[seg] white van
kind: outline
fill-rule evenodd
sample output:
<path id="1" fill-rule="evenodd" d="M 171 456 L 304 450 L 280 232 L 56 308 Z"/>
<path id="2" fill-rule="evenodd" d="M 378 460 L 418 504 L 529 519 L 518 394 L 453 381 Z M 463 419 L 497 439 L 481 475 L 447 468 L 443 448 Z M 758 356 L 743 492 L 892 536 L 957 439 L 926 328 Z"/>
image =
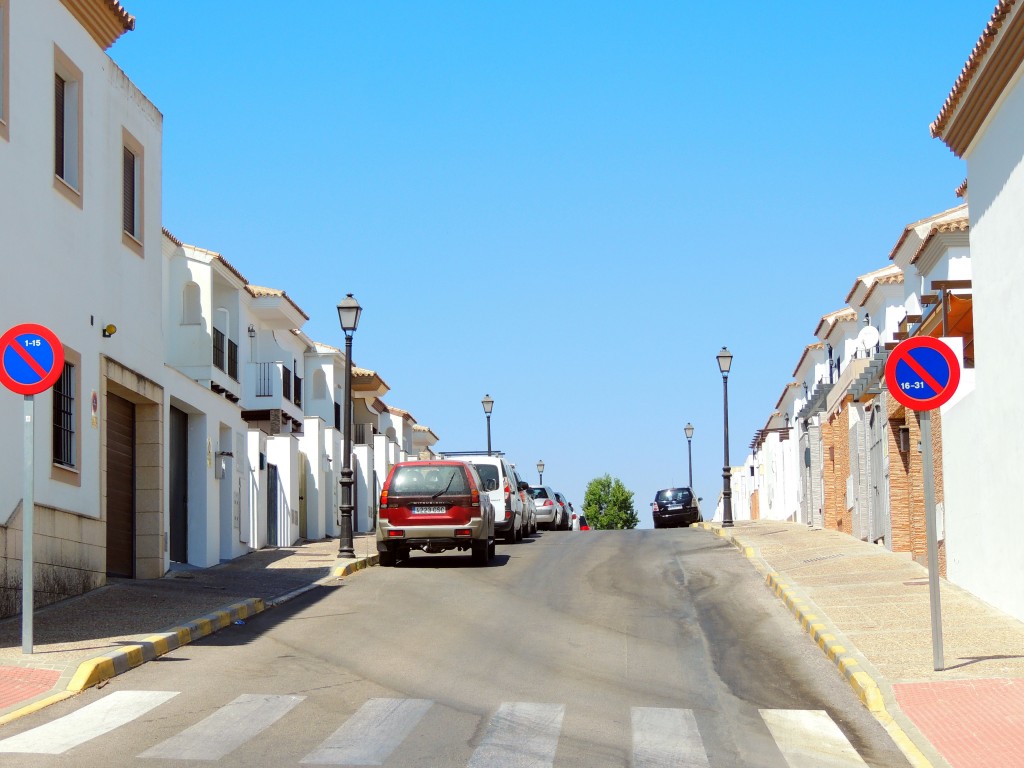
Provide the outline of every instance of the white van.
<path id="1" fill-rule="evenodd" d="M 523 540 L 526 522 L 526 512 L 521 493 L 525 488 L 518 487 L 517 476 L 508 461 L 500 454 L 443 453 L 445 457 L 459 460 L 472 464 L 480 476 L 495 511 L 495 537 L 502 536 L 506 543 L 513 543 Z"/>

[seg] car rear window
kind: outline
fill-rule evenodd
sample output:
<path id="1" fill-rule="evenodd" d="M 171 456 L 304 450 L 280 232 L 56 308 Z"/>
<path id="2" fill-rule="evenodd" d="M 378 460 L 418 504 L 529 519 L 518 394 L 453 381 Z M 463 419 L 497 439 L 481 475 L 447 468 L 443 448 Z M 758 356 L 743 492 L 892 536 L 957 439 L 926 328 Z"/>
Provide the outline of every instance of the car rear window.
<path id="1" fill-rule="evenodd" d="M 549 497 L 545 489 L 541 487 L 531 487 L 528 491 L 531 497 L 535 499 L 540 498 L 549 498 Z"/>
<path id="2" fill-rule="evenodd" d="M 692 493 L 690 489 L 686 488 L 676 488 L 659 491 L 655 500 L 664 503 L 676 503 L 689 504 L 692 500 Z"/>
<path id="3" fill-rule="evenodd" d="M 491 491 L 496 490 L 500 487 L 499 474 L 497 466 L 489 464 L 473 463 L 484 485 L 484 490 Z"/>
<path id="4" fill-rule="evenodd" d="M 469 489 L 465 470 L 459 466 L 429 466 L 425 467 L 399 466 L 395 468 L 390 487 L 391 493 L 398 495 L 417 495 L 468 494 Z"/>

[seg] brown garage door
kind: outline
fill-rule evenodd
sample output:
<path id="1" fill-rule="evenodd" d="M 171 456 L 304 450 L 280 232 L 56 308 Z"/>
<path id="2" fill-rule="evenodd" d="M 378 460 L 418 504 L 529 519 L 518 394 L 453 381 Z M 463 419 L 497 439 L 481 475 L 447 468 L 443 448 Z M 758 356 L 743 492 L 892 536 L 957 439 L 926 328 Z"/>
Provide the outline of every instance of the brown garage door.
<path id="1" fill-rule="evenodd" d="M 107 393 L 107 473 L 106 488 L 107 510 L 107 573 L 114 576 L 134 577 L 135 463 L 135 404 L 113 394 Z"/>

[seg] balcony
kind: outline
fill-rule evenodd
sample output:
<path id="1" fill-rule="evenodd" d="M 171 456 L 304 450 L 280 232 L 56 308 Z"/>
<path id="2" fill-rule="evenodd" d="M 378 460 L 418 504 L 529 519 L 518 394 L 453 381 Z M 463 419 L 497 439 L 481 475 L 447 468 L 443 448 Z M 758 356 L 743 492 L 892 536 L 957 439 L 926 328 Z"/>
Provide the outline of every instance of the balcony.
<path id="1" fill-rule="evenodd" d="M 271 412 L 280 411 L 282 423 L 291 423 L 293 432 L 301 431 L 304 414 L 301 405 L 302 379 L 298 377 L 281 361 L 251 363 L 247 364 L 244 386 L 244 417 L 250 421 L 271 421 Z"/>

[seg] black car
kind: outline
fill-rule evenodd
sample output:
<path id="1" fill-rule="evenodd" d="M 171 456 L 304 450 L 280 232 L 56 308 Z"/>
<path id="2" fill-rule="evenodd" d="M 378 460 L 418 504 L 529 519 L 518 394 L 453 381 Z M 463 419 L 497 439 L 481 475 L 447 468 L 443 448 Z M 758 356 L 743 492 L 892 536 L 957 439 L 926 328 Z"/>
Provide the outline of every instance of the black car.
<path id="1" fill-rule="evenodd" d="M 685 527 L 702 520 L 697 498 L 687 486 L 660 490 L 656 494 L 652 509 L 654 528 Z"/>

